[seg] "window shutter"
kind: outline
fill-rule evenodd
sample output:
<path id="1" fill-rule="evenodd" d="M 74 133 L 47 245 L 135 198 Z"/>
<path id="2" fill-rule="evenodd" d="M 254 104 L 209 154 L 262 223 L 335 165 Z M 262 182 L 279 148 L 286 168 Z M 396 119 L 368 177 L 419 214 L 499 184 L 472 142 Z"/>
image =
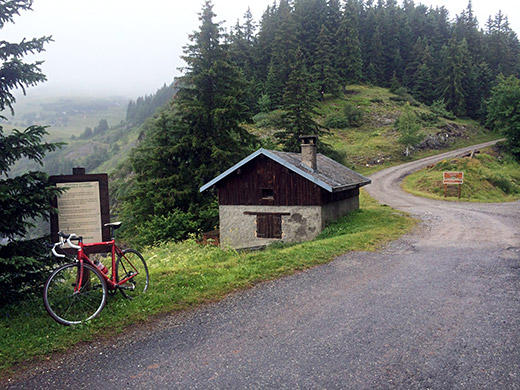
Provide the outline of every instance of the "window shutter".
<path id="1" fill-rule="evenodd" d="M 280 214 L 257 214 L 257 238 L 282 238 L 282 220 Z"/>

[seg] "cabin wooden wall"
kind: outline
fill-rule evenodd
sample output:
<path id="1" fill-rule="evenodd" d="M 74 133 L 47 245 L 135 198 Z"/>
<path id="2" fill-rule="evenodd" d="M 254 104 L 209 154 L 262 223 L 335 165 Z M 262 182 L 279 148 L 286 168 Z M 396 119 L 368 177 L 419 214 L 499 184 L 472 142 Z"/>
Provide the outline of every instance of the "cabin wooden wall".
<path id="1" fill-rule="evenodd" d="M 330 193 L 303 177 L 267 157 L 261 155 L 225 178 L 217 184 L 219 201 L 219 205 L 254 205 L 277 206 L 317 206 L 343 200 L 359 194 L 359 190 L 357 189 L 335 193 Z"/>

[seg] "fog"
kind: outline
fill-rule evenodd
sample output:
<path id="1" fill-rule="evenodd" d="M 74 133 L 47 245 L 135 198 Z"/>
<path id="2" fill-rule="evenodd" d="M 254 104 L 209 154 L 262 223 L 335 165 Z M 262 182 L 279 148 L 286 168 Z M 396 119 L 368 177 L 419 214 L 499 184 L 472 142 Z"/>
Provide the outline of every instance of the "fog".
<path id="1" fill-rule="evenodd" d="M 204 1 L 152 0 L 144 1 L 128 0 L 34 0 L 33 11 L 21 12 L 13 24 L 7 25 L 2 29 L 3 39 L 12 42 L 22 39 L 52 35 L 54 41 L 47 45 L 45 52 L 26 58 L 32 60 L 43 60 L 42 69 L 49 81 L 27 90 L 29 95 L 37 96 L 46 94 L 67 95 L 123 96 L 131 98 L 152 93 L 165 83 L 169 83 L 177 76 L 181 74 L 178 68 L 184 65 L 181 56 L 189 34 L 198 29 L 199 23 L 198 16 Z M 268 5 L 272 5 L 274 0 L 256 0 L 248 2 L 241 0 L 214 0 L 215 21 L 226 21 L 225 28 L 234 25 L 237 19 L 241 20 L 249 5 L 254 18 L 258 22 Z M 472 0 L 473 8 L 482 27 L 490 15 L 494 15 L 500 10 L 509 17 L 510 25 L 516 32 L 520 31 L 519 3 L 515 0 Z M 421 3 L 434 6 L 446 6 L 452 18 L 466 8 L 468 0 L 429 0 Z"/>

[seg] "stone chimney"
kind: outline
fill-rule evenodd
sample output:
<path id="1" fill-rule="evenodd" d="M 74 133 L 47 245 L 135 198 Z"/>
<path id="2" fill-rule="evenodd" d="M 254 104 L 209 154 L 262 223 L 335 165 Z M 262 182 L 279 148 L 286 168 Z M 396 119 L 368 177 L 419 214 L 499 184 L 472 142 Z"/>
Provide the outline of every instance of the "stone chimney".
<path id="1" fill-rule="evenodd" d="M 317 142 L 318 136 L 314 135 L 307 135 L 299 137 L 302 141 L 301 150 L 301 163 L 305 165 L 314 171 L 317 169 Z"/>

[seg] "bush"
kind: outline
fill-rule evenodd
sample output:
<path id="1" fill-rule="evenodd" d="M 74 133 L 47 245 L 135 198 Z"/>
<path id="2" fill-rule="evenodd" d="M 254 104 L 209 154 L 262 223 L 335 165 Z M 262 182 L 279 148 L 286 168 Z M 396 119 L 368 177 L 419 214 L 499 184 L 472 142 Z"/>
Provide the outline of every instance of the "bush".
<path id="1" fill-rule="evenodd" d="M 444 101 L 445 100 L 435 100 L 430 107 L 430 109 L 433 113 L 445 118 L 448 119 L 452 120 L 456 118 L 454 114 L 450 112 L 446 109 L 446 105 Z"/>
<path id="2" fill-rule="evenodd" d="M 418 112 L 416 112 L 417 115 L 419 119 L 420 120 L 424 123 L 426 124 L 430 124 L 434 125 L 435 124 L 438 122 L 438 114 L 434 113 Z"/>
<path id="3" fill-rule="evenodd" d="M 259 127 L 264 128 L 279 128 L 283 127 L 283 116 L 284 112 L 281 110 L 276 110 L 266 113 L 265 111 L 255 115 L 253 118 L 254 123 Z"/>
<path id="4" fill-rule="evenodd" d="M 189 234 L 197 232 L 199 225 L 194 219 L 193 214 L 183 212 L 179 210 L 175 210 L 165 215 L 155 215 L 149 220 L 136 227 L 137 235 L 131 240 L 136 246 L 141 247 L 148 245 L 152 245 L 158 242 L 179 241 L 186 238 Z"/>
<path id="5" fill-rule="evenodd" d="M 362 125 L 363 121 L 363 110 L 358 107 L 355 105 L 349 102 L 347 102 L 343 109 L 343 113 L 348 122 L 350 127 L 359 127 Z"/>
<path id="6" fill-rule="evenodd" d="M 504 193 L 508 195 L 512 195 L 520 193 L 520 186 L 517 185 L 507 178 L 502 176 L 492 176 L 487 178 L 488 181 L 496 187 L 503 191 Z"/>
<path id="7" fill-rule="evenodd" d="M 10 242 L 6 245 L 0 246 L 0 300 L 3 304 L 19 302 L 42 293 L 43 286 L 50 272 L 56 265 L 67 262 L 67 259 L 60 259 L 50 255 L 50 250 L 44 246 L 45 241 L 50 241 L 48 237 L 31 240 Z"/>
<path id="8" fill-rule="evenodd" d="M 343 129 L 349 127 L 360 127 L 363 122 L 363 110 L 358 107 L 352 103 L 348 102 L 344 105 L 341 113 L 334 113 L 328 116 L 324 123 L 325 127 Z"/>
<path id="9" fill-rule="evenodd" d="M 349 122 L 347 118 L 342 114 L 339 113 L 335 113 L 328 116 L 327 117 L 324 123 L 325 126 L 329 128 L 343 129 L 349 127 Z"/>

